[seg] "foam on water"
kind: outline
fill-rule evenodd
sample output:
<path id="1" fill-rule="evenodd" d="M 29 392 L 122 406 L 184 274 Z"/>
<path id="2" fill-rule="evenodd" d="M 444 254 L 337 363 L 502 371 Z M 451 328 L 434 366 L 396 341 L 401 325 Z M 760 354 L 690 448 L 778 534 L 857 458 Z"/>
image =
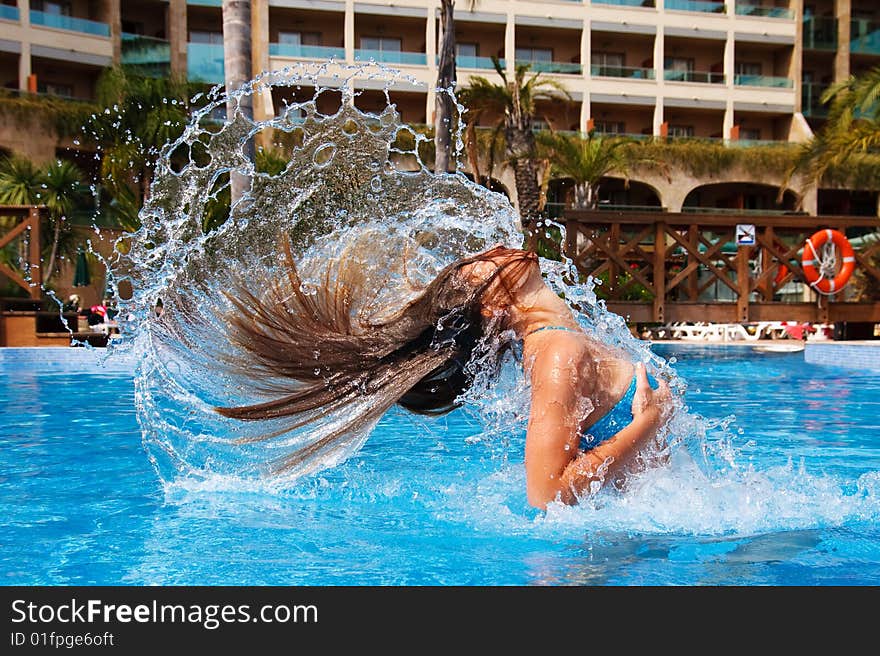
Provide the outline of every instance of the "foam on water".
<path id="1" fill-rule="evenodd" d="M 141 218 L 141 229 L 122 238 L 110 267 L 111 285 L 118 290 L 123 338 L 112 347 L 137 357 L 136 403 L 144 444 L 171 502 L 186 504 L 204 496 L 278 495 L 283 503 L 300 498 L 413 496 L 415 485 L 345 461 L 365 445 L 373 425 L 349 439 L 343 452 L 323 464 L 333 475 L 266 477 L 266 463 L 306 438 L 296 431 L 266 442 L 240 443 L 273 430 L 272 422 L 242 422 L 217 415 L 213 407 L 254 402 L 253 381 L 217 365 L 235 355 L 224 317 L 234 308 L 225 294 L 243 280 L 286 276 L 280 245 L 283 235 L 291 240 L 305 290 L 318 283 L 325 262 L 356 252 L 375 294 L 361 309 L 376 316 L 412 298 L 446 264 L 499 243 L 519 248 L 523 241 L 516 212 L 505 197 L 472 183 L 461 172 L 436 176 L 425 167 L 421 155 L 429 140 L 405 124 L 390 101 L 381 112 L 364 112 L 355 107 L 354 79 L 381 81 L 386 91 L 398 82 L 416 82 L 372 63 L 332 73 L 327 65 L 303 65 L 261 76 L 231 97 L 234 104 L 242 94 L 282 92 L 291 100 L 269 121 L 254 121 L 240 114 L 221 124 L 212 119 L 228 100 L 216 90 L 205 108 L 197 112 L 179 140 L 163 150 Z M 681 404 L 671 423 L 671 464 L 633 479 L 625 495 L 610 491 L 573 508 L 553 505 L 542 515 L 525 506 L 521 435 L 528 412 L 528 390 L 514 352 L 507 357 L 499 380 L 479 376 L 465 400 L 481 428 L 465 439 L 477 455 L 490 454 L 496 464 L 491 472 L 422 490 L 420 500 L 432 513 L 496 532 L 551 534 L 608 531 L 720 535 L 804 527 L 878 517 L 878 474 L 873 472 L 852 483 L 808 472 L 794 465 L 757 472 L 739 461 L 734 417 L 703 418 Z M 630 334 L 622 318 L 607 311 L 589 284 L 579 284 L 573 263 L 542 260 L 547 282 L 565 296 L 586 331 L 644 362 L 680 396 L 688 389 L 672 365 Z M 261 172 L 243 144 L 252 139 L 277 146 L 287 160 L 279 174 Z M 216 220 L 217 200 L 229 185 L 230 174 L 245 181 L 248 191 L 224 220 Z M 345 417 L 331 415 L 308 431 L 329 431 Z M 321 114 L 328 97 L 336 97 L 331 113 Z M 160 320 L 154 310 L 160 298 L 165 310 Z"/>

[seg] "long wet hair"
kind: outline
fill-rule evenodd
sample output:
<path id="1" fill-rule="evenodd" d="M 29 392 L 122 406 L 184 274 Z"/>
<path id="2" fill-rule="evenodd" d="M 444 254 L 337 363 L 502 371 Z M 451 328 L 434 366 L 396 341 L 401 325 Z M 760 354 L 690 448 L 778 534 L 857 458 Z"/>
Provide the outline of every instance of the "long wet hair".
<path id="1" fill-rule="evenodd" d="M 242 286 L 226 295 L 234 309 L 227 317 L 230 337 L 240 356 L 227 364 L 253 382 L 253 387 L 272 399 L 248 405 L 214 408 L 221 415 L 243 421 L 280 420 L 282 426 L 256 438 L 242 438 L 243 443 L 267 440 L 306 426 L 336 412 L 345 418 L 339 426 L 274 463 L 273 472 L 318 468 L 324 456 L 334 453 L 347 436 L 371 425 L 395 403 L 416 414 L 439 415 L 453 410 L 473 380 L 468 366 L 478 346 L 503 328 L 503 320 L 483 315 L 488 300 L 497 307 L 512 299 L 511 292 L 538 260 L 534 252 L 498 247 L 447 265 L 422 291 L 398 309 L 380 318 L 358 316 L 356 295 L 365 292 L 363 276 L 356 262 L 338 261 L 327 267 L 317 288 L 305 290 L 288 242 L 283 240 L 285 277 L 262 281 L 260 294 Z M 481 262 L 479 275 L 461 275 L 464 266 Z"/>

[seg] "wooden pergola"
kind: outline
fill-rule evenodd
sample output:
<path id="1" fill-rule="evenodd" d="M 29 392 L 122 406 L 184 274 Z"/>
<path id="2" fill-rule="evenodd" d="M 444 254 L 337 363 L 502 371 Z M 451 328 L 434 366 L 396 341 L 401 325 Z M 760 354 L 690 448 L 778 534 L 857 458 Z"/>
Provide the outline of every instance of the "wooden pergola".
<path id="1" fill-rule="evenodd" d="M 644 211 L 566 210 L 561 220 L 566 227 L 564 250 L 582 273 L 608 280 L 602 289 L 608 308 L 633 322 L 646 323 L 687 322 L 742 323 L 758 321 L 794 321 L 827 323 L 841 321 L 880 322 L 880 302 L 845 302 L 841 297 L 818 295 L 817 300 L 793 302 L 774 300 L 782 287 L 793 281 L 806 281 L 799 257 L 807 238 L 819 229 L 830 228 L 843 232 L 851 231 L 874 232 L 880 230 L 880 218 L 845 216 L 813 216 L 794 214 L 761 214 L 673 213 Z M 880 282 L 880 270 L 872 264 L 872 256 L 880 250 L 880 241 L 856 250 L 856 269 Z M 737 226 L 754 226 L 755 245 L 737 245 Z M 713 284 L 725 287 L 733 300 L 706 300 L 706 292 Z M 650 300 L 631 300 L 634 288 Z"/>
<path id="2" fill-rule="evenodd" d="M 4 247 L 18 237 L 27 237 L 27 270 L 24 275 L 8 266 L 0 262 L 0 274 L 4 275 L 28 292 L 31 299 L 41 299 L 42 287 L 41 241 L 40 233 L 41 223 L 48 209 L 44 206 L 30 206 L 0 205 L 0 217 L 13 217 L 16 221 L 8 232 L 0 237 L 0 248 Z"/>

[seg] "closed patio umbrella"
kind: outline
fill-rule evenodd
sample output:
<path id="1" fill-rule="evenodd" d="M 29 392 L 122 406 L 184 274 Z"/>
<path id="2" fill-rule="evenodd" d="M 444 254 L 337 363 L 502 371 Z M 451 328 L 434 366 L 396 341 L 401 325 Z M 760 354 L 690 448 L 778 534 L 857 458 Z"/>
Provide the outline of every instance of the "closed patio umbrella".
<path id="1" fill-rule="evenodd" d="M 73 287 L 84 287 L 91 284 L 91 279 L 89 267 L 85 252 L 82 247 L 79 247 L 76 259 L 76 266 L 73 281 Z"/>

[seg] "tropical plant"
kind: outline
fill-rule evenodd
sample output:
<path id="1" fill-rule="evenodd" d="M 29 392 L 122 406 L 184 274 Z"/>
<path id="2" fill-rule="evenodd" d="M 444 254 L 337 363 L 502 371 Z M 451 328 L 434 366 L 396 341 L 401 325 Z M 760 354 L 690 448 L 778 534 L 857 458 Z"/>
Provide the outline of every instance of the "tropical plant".
<path id="1" fill-rule="evenodd" d="M 474 76 L 459 96 L 472 115 L 471 121 L 475 123 L 485 114 L 498 117 L 495 128 L 496 134 L 504 134 L 506 160 L 513 170 L 520 216 L 525 230 L 531 232 L 540 215 L 541 197 L 537 144 L 532 124 L 537 112 L 537 103 L 542 100 L 571 99 L 564 86 L 554 80 L 542 77 L 540 72 L 530 74 L 530 65 L 516 65 L 513 80 L 508 78 L 497 57 L 491 57 L 496 71 L 502 80 L 501 84 L 494 83 L 481 76 Z"/>
<path id="2" fill-rule="evenodd" d="M 600 185 L 605 176 L 617 174 L 627 178 L 632 168 L 638 165 L 656 167 L 661 166 L 660 162 L 652 157 L 649 151 L 638 148 L 638 144 L 629 138 L 598 136 L 592 131 L 585 136 L 547 132 L 539 133 L 538 140 L 551 164 L 547 171 L 548 176 L 569 178 L 574 182 L 572 206 L 579 209 L 594 209 L 598 206 Z"/>
<path id="3" fill-rule="evenodd" d="M 76 247 L 75 238 L 72 228 L 72 221 L 79 216 L 89 214 L 92 206 L 90 193 L 84 182 L 84 176 L 78 167 L 70 161 L 57 160 L 39 168 L 22 156 L 14 156 L 0 161 L 0 204 L 19 205 L 45 205 L 48 211 L 47 224 L 42 231 L 41 251 L 44 263 L 44 280 L 48 282 L 57 271 L 57 264 L 61 257 L 73 257 Z"/>
<path id="4" fill-rule="evenodd" d="M 874 171 L 873 177 L 875 184 L 880 178 L 880 161 L 877 157 L 880 152 L 880 65 L 859 76 L 852 76 L 829 87 L 819 100 L 829 105 L 828 120 L 815 137 L 805 144 L 798 158 L 789 170 L 789 180 L 798 172 L 812 184 L 817 185 L 823 181 L 846 183 L 852 170 L 862 168 L 865 163 Z"/>
<path id="5" fill-rule="evenodd" d="M 97 87 L 98 103 L 106 109 L 94 114 L 83 128 L 83 138 L 95 144 L 101 156 L 100 182 L 111 198 L 107 206 L 120 224 L 127 229 L 136 228 L 139 222 L 137 213 L 148 193 L 156 160 L 165 145 L 174 141 L 180 136 L 187 121 L 191 107 L 190 98 L 199 90 L 199 86 L 174 78 L 158 78 L 136 75 L 120 67 L 105 69 L 99 79 Z"/>

